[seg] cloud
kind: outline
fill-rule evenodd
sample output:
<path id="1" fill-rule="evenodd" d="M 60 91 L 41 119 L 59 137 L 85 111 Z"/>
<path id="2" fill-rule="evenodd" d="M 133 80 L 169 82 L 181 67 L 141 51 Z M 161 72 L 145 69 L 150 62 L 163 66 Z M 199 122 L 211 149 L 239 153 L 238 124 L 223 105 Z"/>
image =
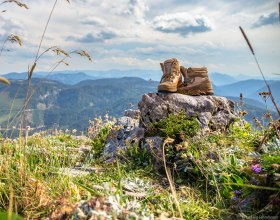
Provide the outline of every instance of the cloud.
<path id="1" fill-rule="evenodd" d="M 103 26 L 107 25 L 107 22 L 104 20 L 100 18 L 91 16 L 92 17 L 88 17 L 80 21 L 81 24 L 83 24 L 95 26 Z"/>
<path id="2" fill-rule="evenodd" d="M 190 13 L 184 12 L 180 12 L 182 13 L 167 14 L 158 16 L 153 19 L 152 24 L 153 28 L 156 30 L 166 33 L 177 33 L 181 35 L 182 36 L 186 36 L 192 33 L 200 33 L 210 31 L 214 29 L 214 27 L 206 16 L 196 15 L 191 15 Z"/>
<path id="3" fill-rule="evenodd" d="M 98 61 L 103 63 L 110 64 L 117 64 L 124 67 L 136 68 L 145 69 L 148 65 L 148 67 L 152 67 L 156 66 L 158 69 L 159 67 L 160 60 L 148 58 L 143 58 L 129 57 L 111 56 L 112 57 L 107 57 L 103 59 L 101 59 Z"/>
<path id="4" fill-rule="evenodd" d="M 14 21 L 11 19 L 7 19 L 1 16 L 0 17 L 1 22 L 0 25 L 0 35 L 2 32 L 2 35 L 7 34 L 5 35 L 10 34 L 15 34 L 15 33 L 17 34 L 22 32 L 22 29 L 19 23 L 20 22 Z"/>
<path id="5" fill-rule="evenodd" d="M 124 11 L 124 15 L 131 15 L 135 17 L 137 23 L 145 23 L 145 14 L 148 10 L 149 12 L 149 8 L 144 1 L 145 0 L 129 0 L 128 6 L 126 10 Z"/>
<path id="6" fill-rule="evenodd" d="M 89 33 L 88 33 L 83 36 L 80 37 L 72 36 L 67 37 L 67 40 L 72 41 L 74 41 L 82 43 L 89 43 L 104 42 L 105 40 L 109 40 L 114 38 L 117 37 L 117 34 L 113 32 L 109 31 L 103 31 L 97 34 Z"/>
<path id="7" fill-rule="evenodd" d="M 278 13 L 274 12 L 275 13 L 271 13 L 268 15 L 261 15 L 257 21 L 253 24 L 253 27 L 256 28 L 268 25 L 273 25 L 278 24 L 279 20 L 279 16 Z"/>

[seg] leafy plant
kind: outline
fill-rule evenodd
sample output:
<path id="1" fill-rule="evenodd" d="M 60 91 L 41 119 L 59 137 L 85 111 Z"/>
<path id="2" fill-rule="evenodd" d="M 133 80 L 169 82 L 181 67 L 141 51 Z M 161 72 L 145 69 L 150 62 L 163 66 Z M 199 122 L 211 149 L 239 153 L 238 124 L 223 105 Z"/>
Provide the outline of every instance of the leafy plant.
<path id="1" fill-rule="evenodd" d="M 10 214 L 6 212 L 0 212 L 0 219 L 3 220 L 23 220 L 23 218 L 13 213 Z"/>
<path id="2" fill-rule="evenodd" d="M 199 124 L 196 118 L 192 117 L 188 117 L 184 112 L 180 112 L 176 114 L 171 114 L 167 117 L 158 122 L 152 124 L 152 130 L 149 135 L 158 135 L 165 138 L 169 137 L 172 138 L 176 139 L 176 141 L 181 141 L 187 138 L 188 137 L 192 137 L 196 135 L 198 133 L 199 129 Z"/>
<path id="3" fill-rule="evenodd" d="M 152 157 L 150 153 L 150 152 L 147 151 L 147 149 L 139 147 L 139 143 L 135 143 L 137 144 L 128 144 L 126 151 L 127 152 L 118 152 L 118 156 L 123 159 L 124 159 L 128 167 L 128 169 L 134 170 L 136 169 L 143 168 L 146 170 L 151 172 L 153 170 L 152 161 Z"/>
<path id="4" fill-rule="evenodd" d="M 92 149 L 95 157 L 97 158 L 101 156 L 102 156 L 103 151 L 105 146 L 106 141 L 111 130 L 112 125 L 110 124 L 105 124 L 101 129 L 95 136 L 92 140 Z"/>

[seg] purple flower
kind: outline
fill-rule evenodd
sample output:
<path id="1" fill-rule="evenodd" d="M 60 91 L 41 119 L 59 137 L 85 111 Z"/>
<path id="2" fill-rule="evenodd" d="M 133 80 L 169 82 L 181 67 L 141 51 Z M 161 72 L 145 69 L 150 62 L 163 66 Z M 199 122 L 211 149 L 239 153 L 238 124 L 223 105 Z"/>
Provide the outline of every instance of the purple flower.
<path id="1" fill-rule="evenodd" d="M 231 200 L 236 202 L 238 199 L 238 197 L 237 196 L 233 196 L 231 199 Z"/>
<path id="2" fill-rule="evenodd" d="M 260 166 L 260 164 L 256 164 L 251 166 L 252 171 L 254 171 L 256 173 L 260 173 L 262 170 Z"/>
<path id="3" fill-rule="evenodd" d="M 234 191 L 235 196 L 239 196 L 243 193 L 239 190 L 234 190 Z"/>

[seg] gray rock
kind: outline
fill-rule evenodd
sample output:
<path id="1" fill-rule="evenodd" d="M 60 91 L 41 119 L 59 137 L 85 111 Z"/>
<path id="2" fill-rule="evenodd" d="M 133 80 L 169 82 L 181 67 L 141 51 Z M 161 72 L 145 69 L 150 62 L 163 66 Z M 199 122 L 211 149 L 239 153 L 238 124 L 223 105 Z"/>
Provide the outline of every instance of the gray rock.
<path id="1" fill-rule="evenodd" d="M 143 138 L 145 133 L 145 129 L 140 127 L 135 127 L 128 135 L 125 140 L 125 142 L 132 143 L 138 142 Z"/>
<path id="2" fill-rule="evenodd" d="M 197 118 L 200 123 L 201 129 L 221 130 L 225 130 L 234 120 L 236 116 L 234 112 L 234 102 L 224 97 L 212 96 L 190 96 L 177 93 L 150 93 L 143 95 L 142 99 L 139 103 L 138 106 L 141 113 L 140 124 L 145 128 L 149 127 L 151 123 L 157 122 L 166 117 L 172 113 L 177 113 L 183 110 L 189 116 Z"/>
<path id="3" fill-rule="evenodd" d="M 139 120 L 135 119 L 126 116 L 122 116 L 124 117 L 119 118 L 114 126 L 118 129 L 113 129 L 109 135 L 108 139 L 107 139 L 103 153 L 104 158 L 112 157 L 116 155 L 117 151 L 121 149 L 124 150 L 127 148 L 127 144 L 132 143 L 136 143 L 140 141 L 144 136 L 144 128 L 138 127 L 139 125 Z"/>
<path id="4" fill-rule="evenodd" d="M 134 119 L 130 117 L 124 116 L 122 117 L 117 119 L 117 121 L 115 125 L 118 126 L 122 126 L 125 131 L 130 131 L 134 128 L 139 126 L 139 119 Z"/>
<path id="5" fill-rule="evenodd" d="M 138 119 L 139 121 L 140 117 L 140 111 L 138 110 L 127 109 L 129 110 L 125 110 L 124 116 L 126 116 L 134 119 Z"/>

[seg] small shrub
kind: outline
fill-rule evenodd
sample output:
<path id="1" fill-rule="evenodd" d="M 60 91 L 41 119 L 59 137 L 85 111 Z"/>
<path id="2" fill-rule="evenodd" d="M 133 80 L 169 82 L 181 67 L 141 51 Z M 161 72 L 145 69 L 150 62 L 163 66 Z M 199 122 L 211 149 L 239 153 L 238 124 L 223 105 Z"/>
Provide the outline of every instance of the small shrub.
<path id="1" fill-rule="evenodd" d="M 166 118 L 152 125 L 152 132 L 150 132 L 154 135 L 155 134 L 166 138 L 169 137 L 174 139 L 178 142 L 182 141 L 180 140 L 185 140 L 187 136 L 191 137 L 195 136 L 198 133 L 199 129 L 199 124 L 196 118 L 187 116 L 184 112 L 180 112 L 176 114 L 171 114 Z"/>
<path id="2" fill-rule="evenodd" d="M 101 156 L 103 152 L 107 138 L 109 134 L 111 129 L 111 125 L 109 124 L 105 125 L 104 125 L 97 135 L 92 139 L 92 149 L 94 152 L 95 157 L 97 157 L 97 158 Z"/>
<path id="3" fill-rule="evenodd" d="M 126 164 L 130 170 L 136 170 L 134 169 L 144 168 L 148 170 L 153 170 L 152 161 L 152 155 L 144 148 L 139 147 L 137 142 L 136 144 L 135 144 L 128 146 L 126 153 L 121 152 L 122 154 L 118 156 L 122 156 L 121 157 L 126 159 Z"/>
<path id="4" fill-rule="evenodd" d="M 273 155 L 266 154 L 262 155 L 262 163 L 263 167 L 266 171 L 273 170 L 273 166 L 274 164 L 276 165 L 278 164 L 279 165 L 280 161 L 280 157 L 279 153 L 278 155 Z"/>

